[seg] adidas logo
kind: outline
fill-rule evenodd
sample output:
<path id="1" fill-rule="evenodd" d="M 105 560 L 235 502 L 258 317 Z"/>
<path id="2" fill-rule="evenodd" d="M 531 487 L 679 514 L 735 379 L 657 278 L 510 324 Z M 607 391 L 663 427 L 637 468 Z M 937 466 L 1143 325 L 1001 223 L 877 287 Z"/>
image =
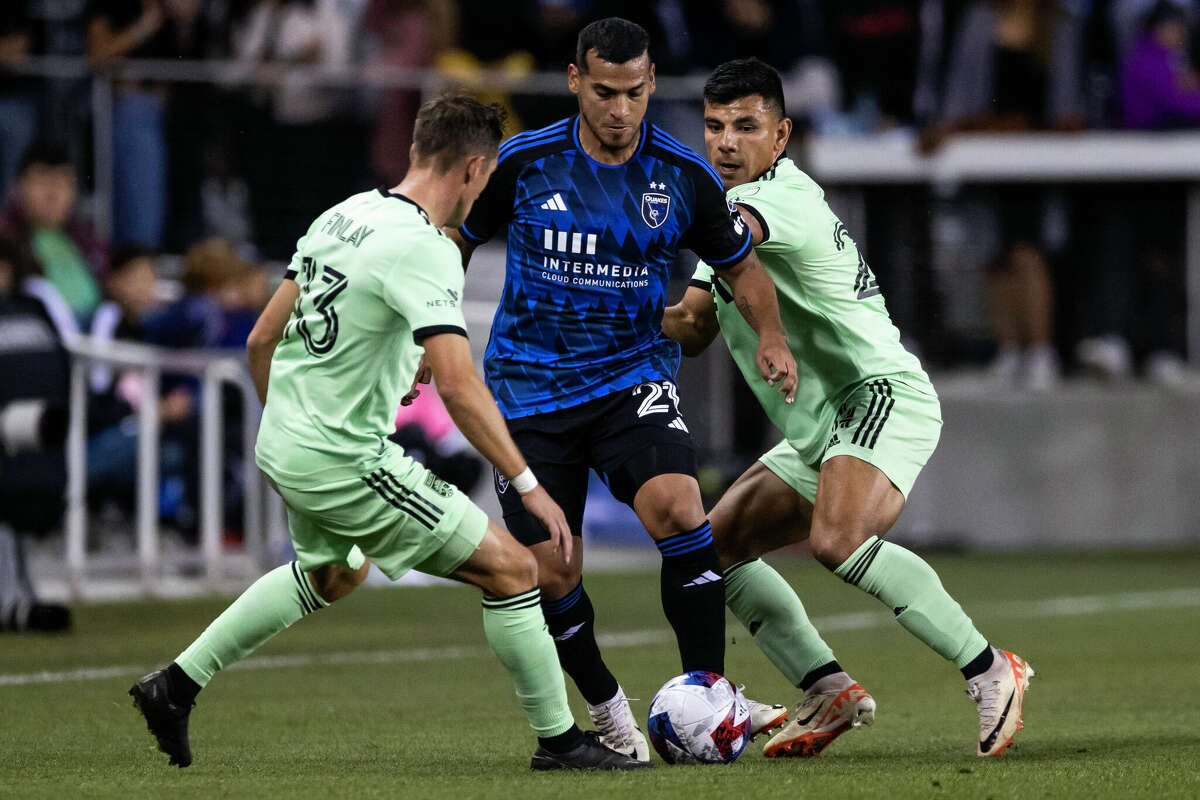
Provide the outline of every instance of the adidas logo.
<path id="1" fill-rule="evenodd" d="M 711 570 L 707 570 L 688 583 L 684 584 L 683 588 L 700 586 L 714 582 L 722 581 L 722 577 Z"/>
<path id="2" fill-rule="evenodd" d="M 584 627 L 586 623 L 581 623 L 570 627 L 560 634 L 553 637 L 554 641 L 562 642 L 567 640 Z"/>
<path id="3" fill-rule="evenodd" d="M 568 210 L 566 205 L 562 198 L 560 193 L 555 193 L 551 199 L 540 205 L 540 208 L 549 210 L 564 211 Z"/>

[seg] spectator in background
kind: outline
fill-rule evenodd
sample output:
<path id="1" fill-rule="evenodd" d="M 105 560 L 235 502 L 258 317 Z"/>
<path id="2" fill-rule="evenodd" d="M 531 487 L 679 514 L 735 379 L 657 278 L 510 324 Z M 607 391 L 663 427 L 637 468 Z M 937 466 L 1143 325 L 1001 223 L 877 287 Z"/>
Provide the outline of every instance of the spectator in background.
<path id="1" fill-rule="evenodd" d="M 195 86 L 183 89 L 186 96 L 172 110 L 169 105 L 170 89 L 160 82 L 123 80 L 117 83 L 113 113 L 113 240 L 118 244 L 135 243 L 160 249 L 165 242 L 169 207 L 168 186 L 169 168 L 172 164 L 168 147 L 168 125 L 173 111 L 198 105 Z M 104 66 L 121 59 L 149 59 L 200 58 L 204 53 L 204 29 L 201 23 L 200 0 L 89 0 L 85 15 L 87 22 L 87 56 L 92 66 Z M 183 162 L 198 162 L 198 149 L 192 141 L 196 125 L 172 124 L 172 145 L 187 151 Z M 183 171 L 184 179 L 175 184 L 190 214 L 198 217 L 198 176 Z"/>
<path id="2" fill-rule="evenodd" d="M 1078 76 L 1078 71 L 1049 69 L 1051 64 L 1072 63 L 1080 58 L 1078 38 L 1057 36 L 1061 5 L 1050 0 L 978 0 L 968 5 L 959 22 L 946 71 L 946 87 L 940 123 L 923 132 L 918 146 L 924 152 L 932 152 L 952 133 L 967 131 L 1016 131 L 1079 127 L 1079 88 L 1057 86 L 1055 78 Z M 1053 387 L 1060 375 L 1059 360 L 1054 345 L 1054 297 L 1042 237 L 1046 195 L 1044 188 L 1013 183 L 993 190 L 999 234 L 999 251 L 989 268 L 988 291 L 998 352 L 990 370 L 996 377 L 1038 390 Z"/>
<path id="3" fill-rule="evenodd" d="M 335 199 L 360 190 L 367 177 L 367 132 L 365 122 L 348 112 L 352 92 L 346 89 L 315 84 L 309 75 L 290 70 L 269 90 L 256 92 L 260 111 L 247 141 L 249 152 L 244 161 L 250 185 L 256 244 L 268 257 L 287 259 L 311 220 Z M 264 65 L 305 67 L 344 68 L 354 62 L 354 46 L 367 0 L 259 0 L 251 8 L 234 39 L 234 56 L 249 73 Z"/>
<path id="4" fill-rule="evenodd" d="M 22 158 L 12 200 L 0 215 L 0 232 L 15 240 L 38 266 L 46 281 L 35 292 L 49 308 L 62 335 L 68 335 L 86 327 L 102 296 L 97 276 L 101 274 L 106 260 L 106 247 L 83 222 L 74 217 L 78 192 L 76 170 L 65 149 L 45 141 L 34 143 Z M 65 305 L 70 311 L 70 319 L 65 319 L 55 310 Z"/>
<path id="5" fill-rule="evenodd" d="M 21 156 L 36 138 L 38 110 L 34 84 L 28 79 L 6 74 L 5 67 L 21 63 L 33 50 L 33 22 L 26 11 L 29 0 L 5 0 L 0 6 L 0 73 L 3 83 L 0 93 L 0 196 L 4 196 L 17 173 Z"/>
<path id="6" fill-rule="evenodd" d="M 253 324 L 253 317 L 264 305 L 261 271 L 242 259 L 228 242 L 220 239 L 206 239 L 192 246 L 185 255 L 182 279 L 185 296 L 145 321 L 147 339 L 152 343 L 171 348 L 205 348 L 244 349 L 246 336 Z"/>
<path id="7" fill-rule="evenodd" d="M 1142 33 L 1130 55 L 1121 66 L 1120 93 L 1123 126 L 1129 129 L 1158 130 L 1180 127 L 1196 127 L 1200 122 L 1200 76 L 1192 66 L 1189 50 L 1191 33 L 1187 13 L 1179 6 L 1169 0 L 1160 0 L 1143 21 Z"/>
<path id="8" fill-rule="evenodd" d="M 454 42 L 455 10 L 450 0 L 370 0 L 364 20 L 364 32 L 371 38 L 373 46 L 372 62 L 390 67 L 427 67 L 432 65 L 436 56 Z M 390 88 L 382 93 L 377 104 L 371 150 L 373 172 L 382 182 L 389 186 L 397 184 L 408 169 L 412 127 L 420 101 L 420 91 Z"/>
<path id="9" fill-rule="evenodd" d="M 1087 229 L 1096 231 L 1092 247 L 1090 336 L 1079 342 L 1076 353 L 1082 366 L 1103 377 L 1121 379 L 1131 374 L 1136 356 L 1142 356 L 1145 375 L 1157 384 L 1179 384 L 1187 375 L 1182 357 L 1181 310 L 1179 300 L 1183 295 L 1181 240 L 1183 200 L 1179 186 L 1161 185 L 1123 186 L 1121 205 L 1085 205 Z M 1126 129 L 1155 130 L 1200 126 L 1200 81 L 1189 59 L 1190 28 L 1187 11 L 1176 3 L 1160 0 L 1145 15 L 1137 38 L 1119 71 L 1120 120 Z"/>
<path id="10" fill-rule="evenodd" d="M 91 371 L 88 421 L 87 472 L 89 495 L 93 500 L 111 499 L 132 506 L 136 483 L 138 425 L 136 411 L 146 400 L 141 374 L 137 370 L 119 371 L 105 365 L 96 365 Z M 143 343 L 146 339 L 144 321 L 158 304 L 152 251 L 133 244 L 115 249 L 104 284 L 106 298 L 96 312 L 90 334 L 97 339 Z M 176 386 L 154 401 L 159 403 L 159 418 L 162 429 L 160 444 L 161 487 L 170 487 L 181 483 L 187 470 L 184 463 L 193 436 L 180 434 L 178 428 L 194 417 L 194 405 L 189 390 Z"/>
<path id="11" fill-rule="evenodd" d="M 701 0 L 685 4 L 688 24 L 693 40 L 692 57 L 700 66 L 711 67 L 732 59 L 757 56 L 782 73 L 787 73 L 812 44 L 812 25 L 806 25 L 806 17 L 801 12 L 803 4 L 796 2 L 770 2 L 766 0 Z"/>
<path id="12" fill-rule="evenodd" d="M 64 508 L 65 462 L 61 441 L 65 435 L 69 371 L 69 360 L 52 323 L 39 301 L 23 292 L 24 278 L 36 271 L 21 245 L 0 237 L 0 376 L 0 414 L 14 402 L 41 401 L 57 408 L 57 412 L 45 415 L 37 433 L 31 440 L 15 443 L 0 435 L 0 633 L 12 631 L 63 631 L 70 626 L 70 611 L 62 606 L 40 603 L 28 571 L 24 534 L 33 533 L 46 534 L 60 525 Z M 56 421 L 52 426 L 45 423 L 52 415 Z"/>

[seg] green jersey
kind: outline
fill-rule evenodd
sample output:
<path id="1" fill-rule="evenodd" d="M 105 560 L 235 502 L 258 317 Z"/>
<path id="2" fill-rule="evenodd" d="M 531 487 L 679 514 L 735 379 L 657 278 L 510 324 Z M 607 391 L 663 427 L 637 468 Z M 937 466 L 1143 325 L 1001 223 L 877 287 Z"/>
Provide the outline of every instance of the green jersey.
<path id="1" fill-rule="evenodd" d="M 898 329 L 893 325 L 874 276 L 845 228 L 826 203 L 823 190 L 788 158 L 782 158 L 760 178 L 727 191 L 728 200 L 746 207 L 758 219 L 764 238 L 755 251 L 776 286 L 782 321 L 799 370 L 794 405 L 785 404 L 784 396 L 762 380 L 755 362 L 758 338 L 734 305 L 728 285 L 704 262 L 700 262 L 691 284 L 713 290 L 720 326 L 730 351 L 770 419 L 809 463 L 819 459 L 826 444 L 826 433 L 818 423 L 849 389 L 876 376 L 907 374 L 934 394 L 917 358 L 902 348 Z"/>
<path id="2" fill-rule="evenodd" d="M 447 331 L 467 335 L 460 303 L 464 281 L 460 252 L 415 203 L 400 195 L 374 190 L 352 196 L 320 215 L 299 242 L 286 276 L 299 282 L 300 296 L 271 362 L 268 394 L 256 446 L 257 462 L 275 482 L 294 487 L 361 474 L 361 467 L 381 453 L 384 439 L 393 431 L 396 409 L 413 382 L 425 337 Z"/>

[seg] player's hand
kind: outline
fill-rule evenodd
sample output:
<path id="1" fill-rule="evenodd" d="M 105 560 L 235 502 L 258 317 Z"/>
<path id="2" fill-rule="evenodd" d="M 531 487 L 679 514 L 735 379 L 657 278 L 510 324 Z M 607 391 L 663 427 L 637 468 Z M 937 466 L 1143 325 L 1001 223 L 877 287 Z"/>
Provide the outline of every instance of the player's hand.
<path id="1" fill-rule="evenodd" d="M 525 507 L 546 529 L 549 533 L 554 552 L 561 553 L 564 563 L 570 563 L 573 545 L 572 535 L 562 510 L 540 484 L 532 490 L 519 496 Z"/>
<path id="2" fill-rule="evenodd" d="M 420 394 L 419 384 L 429 384 L 432 377 L 432 370 L 426 363 L 423 355 L 419 362 L 412 386 L 409 391 L 401 400 L 401 406 L 409 406 Z"/>
<path id="3" fill-rule="evenodd" d="M 756 355 L 756 361 L 763 379 L 771 386 L 784 395 L 788 404 L 793 402 L 798 379 L 796 362 L 787 344 L 786 338 L 777 336 L 761 338 Z"/>

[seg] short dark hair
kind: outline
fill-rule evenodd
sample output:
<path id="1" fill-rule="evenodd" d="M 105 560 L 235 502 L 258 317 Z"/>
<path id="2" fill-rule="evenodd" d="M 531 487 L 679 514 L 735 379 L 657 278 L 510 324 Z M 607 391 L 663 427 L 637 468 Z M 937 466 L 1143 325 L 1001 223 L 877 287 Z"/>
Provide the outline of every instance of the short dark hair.
<path id="1" fill-rule="evenodd" d="M 417 161 L 433 159 L 438 172 L 447 172 L 461 159 L 469 155 L 484 154 L 489 156 L 495 153 L 503 135 L 504 111 L 496 104 L 485 105 L 472 97 L 458 92 L 447 92 L 421 106 L 416 118 L 413 136 Z"/>
<path id="2" fill-rule="evenodd" d="M 760 95 L 767 106 L 776 108 L 781 116 L 786 116 L 783 88 L 780 74 L 769 65 L 755 57 L 725 62 L 716 68 L 705 83 L 703 94 L 705 102 L 726 105 L 748 96 Z"/>
<path id="3" fill-rule="evenodd" d="M 143 259 L 153 259 L 156 255 L 154 250 L 141 244 L 124 244 L 114 249 L 109 259 L 109 276 L 119 272 L 136 260 Z"/>
<path id="4" fill-rule="evenodd" d="M 1187 11 L 1177 3 L 1170 0 L 1158 0 L 1158 2 L 1146 12 L 1142 20 L 1142 30 L 1149 32 L 1160 26 L 1168 24 L 1176 24 L 1187 25 L 1189 17 Z"/>
<path id="5" fill-rule="evenodd" d="M 50 140 L 37 140 L 32 143 L 23 154 L 20 161 L 18 174 L 23 175 L 34 165 L 40 165 L 54 167 L 73 166 L 68 150 L 57 142 Z"/>
<path id="6" fill-rule="evenodd" d="M 577 41 L 575 64 L 580 71 L 586 73 L 587 67 L 586 55 L 591 49 L 596 49 L 598 59 L 615 64 L 622 64 L 634 59 L 647 52 L 649 44 L 649 35 L 640 25 L 619 17 L 610 17 L 590 23 L 580 31 Z"/>

